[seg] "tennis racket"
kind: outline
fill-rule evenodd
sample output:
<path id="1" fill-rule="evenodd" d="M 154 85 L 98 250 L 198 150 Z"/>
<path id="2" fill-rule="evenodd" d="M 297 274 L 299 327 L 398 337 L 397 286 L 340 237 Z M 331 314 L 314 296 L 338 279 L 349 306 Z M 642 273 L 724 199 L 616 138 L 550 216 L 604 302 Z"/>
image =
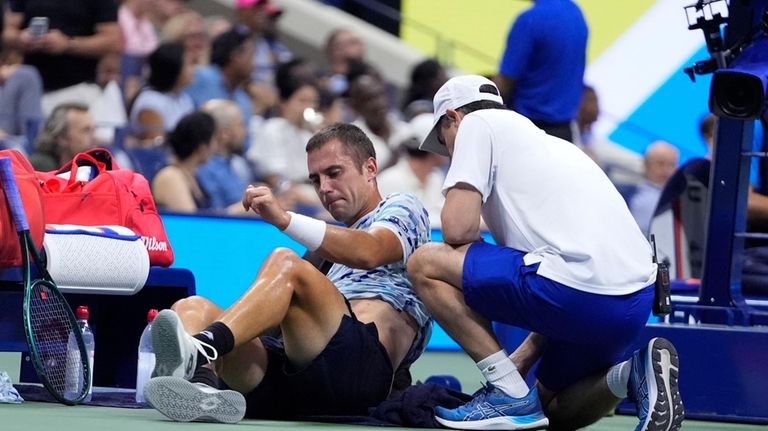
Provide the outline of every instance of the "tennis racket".
<path id="1" fill-rule="evenodd" d="M 81 331 L 67 301 L 59 291 L 47 270 L 43 259 L 30 236 L 29 227 L 24 208 L 9 158 L 0 158 L 0 177 L 12 219 L 18 233 L 21 249 L 24 291 L 23 316 L 25 333 L 29 349 L 29 354 L 41 382 L 55 399 L 67 405 L 73 405 L 82 401 L 90 391 L 91 382 L 88 358 Z M 32 280 L 30 256 L 36 266 L 41 278 Z"/>

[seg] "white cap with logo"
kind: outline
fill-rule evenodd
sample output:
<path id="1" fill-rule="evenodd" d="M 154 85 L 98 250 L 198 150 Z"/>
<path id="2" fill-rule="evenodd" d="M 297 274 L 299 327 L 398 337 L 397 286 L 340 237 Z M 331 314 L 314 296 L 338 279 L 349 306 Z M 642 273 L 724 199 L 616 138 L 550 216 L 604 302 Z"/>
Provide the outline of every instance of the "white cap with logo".
<path id="1" fill-rule="evenodd" d="M 479 75 L 465 75 L 452 78 L 445 83 L 435 94 L 433 103 L 434 109 L 433 127 L 420 146 L 421 150 L 428 151 L 443 155 L 449 156 L 446 146 L 440 143 L 437 137 L 438 133 L 439 121 L 448 109 L 457 109 L 470 103 L 483 100 L 488 100 L 503 104 L 503 100 L 498 89 L 492 81 Z"/>

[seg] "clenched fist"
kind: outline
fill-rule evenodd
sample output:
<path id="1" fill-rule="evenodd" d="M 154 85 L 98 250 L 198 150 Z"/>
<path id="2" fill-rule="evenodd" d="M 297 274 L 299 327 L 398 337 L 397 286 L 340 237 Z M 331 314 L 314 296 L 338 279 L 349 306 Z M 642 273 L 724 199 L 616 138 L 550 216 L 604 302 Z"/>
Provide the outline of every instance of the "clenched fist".
<path id="1" fill-rule="evenodd" d="M 242 203 L 246 211 L 252 210 L 266 221 L 281 230 L 285 230 L 290 222 L 291 216 L 282 207 L 269 187 L 249 185 L 245 190 Z"/>

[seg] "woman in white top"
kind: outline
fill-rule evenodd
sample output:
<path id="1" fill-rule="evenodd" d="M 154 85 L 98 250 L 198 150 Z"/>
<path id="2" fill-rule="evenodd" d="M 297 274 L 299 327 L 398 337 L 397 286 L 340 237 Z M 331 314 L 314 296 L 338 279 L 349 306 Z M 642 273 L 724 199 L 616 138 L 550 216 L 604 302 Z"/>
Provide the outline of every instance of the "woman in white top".
<path id="1" fill-rule="evenodd" d="M 296 59 L 288 62 L 278 67 L 276 74 L 276 83 L 280 97 L 279 116 L 268 119 L 253 132 L 254 139 L 246 157 L 256 166 L 257 173 L 270 186 L 276 189 L 283 204 L 295 209 L 313 214 L 320 210 L 319 200 L 308 182 L 308 173 L 306 161 L 306 146 L 316 127 L 305 117 L 305 111 L 313 112 L 318 108 L 319 98 L 318 90 L 315 82 L 314 71 L 305 60 Z"/>

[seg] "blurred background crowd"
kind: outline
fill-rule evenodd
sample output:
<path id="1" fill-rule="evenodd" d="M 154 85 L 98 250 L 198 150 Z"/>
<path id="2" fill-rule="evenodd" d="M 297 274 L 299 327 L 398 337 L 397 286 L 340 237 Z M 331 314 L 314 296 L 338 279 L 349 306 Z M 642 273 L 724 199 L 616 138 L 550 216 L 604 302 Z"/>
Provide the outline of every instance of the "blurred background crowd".
<path id="1" fill-rule="evenodd" d="M 437 90 L 456 70 L 426 56 L 410 65 L 406 85 L 391 82 L 371 59 L 363 34 L 351 26 L 328 30 L 314 58 L 298 55 L 282 41 L 279 23 L 287 11 L 273 0 L 234 0 L 224 14 L 202 12 L 186 0 L 72 0 L 57 2 L 34 0 L 7 0 L 3 6 L 5 15 L 0 60 L 0 145 L 25 152 L 37 171 L 56 170 L 78 153 L 94 147 L 109 147 L 121 167 L 141 172 L 150 182 L 157 205 L 164 211 L 245 216 L 240 200 L 247 184 L 266 183 L 274 189 L 287 208 L 318 217 L 327 217 L 308 181 L 304 146 L 315 131 L 336 122 L 350 122 L 360 127 L 374 143 L 379 167 L 378 183 L 382 193 L 413 192 L 424 202 L 434 227 L 440 227 L 441 190 L 447 159 L 417 149 L 432 126 L 432 98 Z M 593 138 L 592 127 L 600 115 L 599 95 L 583 81 L 589 29 L 579 6 L 569 0 L 535 2 L 511 24 L 499 69 L 488 74 L 499 86 L 509 106 L 530 118 L 542 129 L 582 147 L 615 180 L 642 229 L 647 229 L 663 184 L 679 165 L 679 152 L 671 144 L 649 141 L 645 159 L 616 149 Z M 714 119 L 702 120 L 702 134 L 713 135 Z M 391 23 L 385 17 L 371 20 L 387 31 Z M 332 6 L 343 7 L 342 2 L 327 1 Z"/>

